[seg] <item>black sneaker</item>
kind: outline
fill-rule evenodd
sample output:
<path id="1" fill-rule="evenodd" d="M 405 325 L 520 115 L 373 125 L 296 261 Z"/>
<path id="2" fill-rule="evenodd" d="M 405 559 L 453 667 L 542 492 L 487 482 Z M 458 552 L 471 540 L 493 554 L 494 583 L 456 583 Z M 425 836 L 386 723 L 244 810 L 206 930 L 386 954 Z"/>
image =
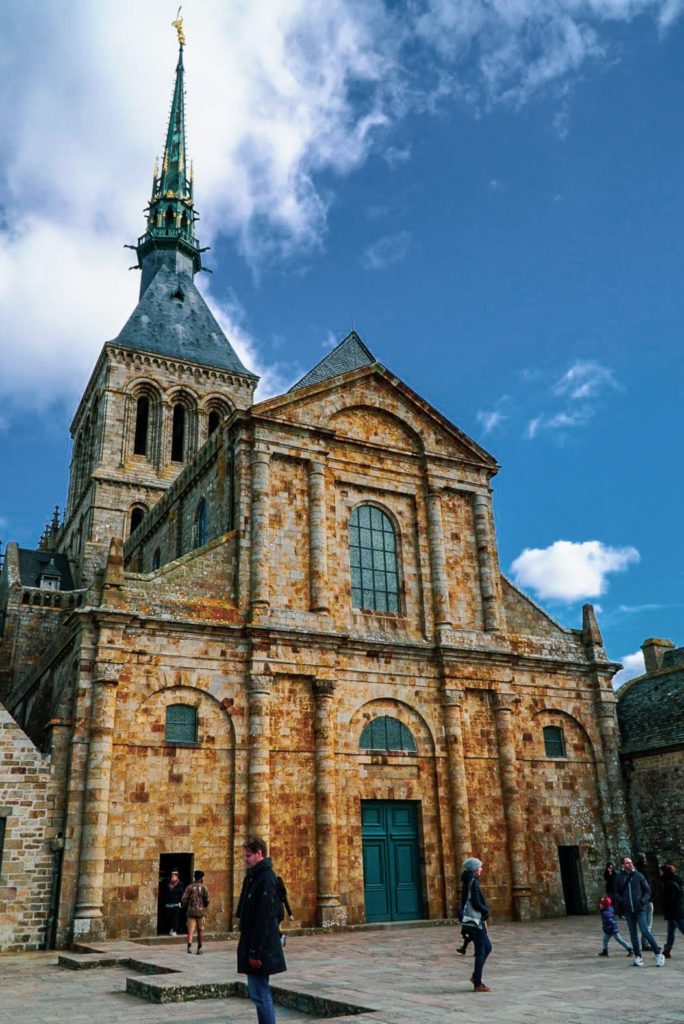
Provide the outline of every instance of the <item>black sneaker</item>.
<path id="1" fill-rule="evenodd" d="M 604 949 L 605 950 L 600 951 L 598 955 L 599 956 L 606 957 L 610 956 L 609 955 L 608 951 Z"/>
<path id="2" fill-rule="evenodd" d="M 187 952 L 188 954 L 192 954 L 192 945 L 188 943 L 187 946 Z"/>

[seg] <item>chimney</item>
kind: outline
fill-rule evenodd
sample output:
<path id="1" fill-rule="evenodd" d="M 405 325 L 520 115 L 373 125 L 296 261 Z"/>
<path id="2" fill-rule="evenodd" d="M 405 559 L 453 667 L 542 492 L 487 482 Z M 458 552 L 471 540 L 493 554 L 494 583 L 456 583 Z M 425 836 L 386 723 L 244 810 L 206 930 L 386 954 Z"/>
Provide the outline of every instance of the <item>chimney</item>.
<path id="1" fill-rule="evenodd" d="M 674 643 L 670 640 L 658 638 L 651 638 L 644 641 L 641 647 L 644 657 L 646 672 L 649 674 L 657 672 L 662 666 L 665 653 L 669 650 L 674 649 Z"/>

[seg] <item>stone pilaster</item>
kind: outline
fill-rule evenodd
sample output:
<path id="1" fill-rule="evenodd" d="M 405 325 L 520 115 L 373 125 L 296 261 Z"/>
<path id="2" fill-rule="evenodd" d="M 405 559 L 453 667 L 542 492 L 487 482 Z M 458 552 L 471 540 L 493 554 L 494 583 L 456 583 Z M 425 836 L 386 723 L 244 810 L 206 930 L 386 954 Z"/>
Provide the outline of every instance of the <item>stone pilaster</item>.
<path id="1" fill-rule="evenodd" d="M 250 835 L 259 837 L 269 843 L 270 825 L 270 757 L 271 735 L 270 709 L 271 689 L 270 677 L 252 674 L 249 678 L 248 698 L 248 830 Z"/>
<path id="2" fill-rule="evenodd" d="M 328 611 L 327 580 L 327 549 L 325 495 L 325 463 L 310 461 L 308 465 L 309 497 L 309 549 L 310 581 L 310 610 L 315 611 Z"/>
<path id="3" fill-rule="evenodd" d="M 610 854 L 615 858 L 630 847 L 625 799 L 619 753 L 619 734 L 616 715 L 617 700 L 612 691 L 598 691 L 596 709 L 602 746 L 605 778 L 609 801 L 602 801 L 603 823 L 604 831 L 610 847 Z"/>
<path id="4" fill-rule="evenodd" d="M 444 727 L 445 731 L 453 844 L 456 873 L 455 877 L 459 879 L 464 860 L 473 854 L 470 825 L 467 783 L 464 754 L 461 706 L 463 697 L 462 691 L 444 687 L 441 698 Z M 456 895 L 459 902 L 460 894 Z"/>
<path id="5" fill-rule="evenodd" d="M 526 837 L 526 823 L 518 786 L 518 772 L 513 721 L 514 706 L 517 700 L 513 694 L 494 692 L 494 709 L 505 822 L 509 847 L 514 919 L 527 920 L 530 916 L 530 898 L 531 894 L 528 875 Z"/>
<path id="6" fill-rule="evenodd" d="M 116 689 L 118 681 L 118 665 L 96 664 L 93 672 L 89 737 L 80 850 L 77 899 L 74 915 L 74 937 L 102 937 L 104 933 L 102 912 L 113 741 L 116 705 Z"/>
<path id="7" fill-rule="evenodd" d="M 451 618 L 443 527 L 441 504 L 441 494 L 438 490 L 430 489 L 427 496 L 428 532 L 434 617 L 436 628 L 451 625 Z"/>
<path id="8" fill-rule="evenodd" d="M 315 704 L 314 730 L 315 740 L 314 762 L 315 770 L 316 830 L 317 852 L 317 898 L 318 924 L 323 927 L 346 924 L 346 908 L 339 901 L 337 810 L 335 767 L 335 721 L 334 682 L 326 680 L 314 680 L 312 686 Z"/>
<path id="9" fill-rule="evenodd" d="M 269 467 L 270 457 L 268 453 L 257 449 L 252 454 L 251 463 L 252 485 L 251 534 L 251 606 L 253 618 L 258 618 L 261 613 L 267 611 L 270 603 L 269 590 L 269 482 L 270 474 Z"/>
<path id="10" fill-rule="evenodd" d="M 473 515 L 483 612 L 484 627 L 486 631 L 497 631 L 499 627 L 499 618 L 493 567 L 492 562 L 492 541 L 489 523 L 489 502 L 486 496 L 475 494 L 473 498 Z"/>

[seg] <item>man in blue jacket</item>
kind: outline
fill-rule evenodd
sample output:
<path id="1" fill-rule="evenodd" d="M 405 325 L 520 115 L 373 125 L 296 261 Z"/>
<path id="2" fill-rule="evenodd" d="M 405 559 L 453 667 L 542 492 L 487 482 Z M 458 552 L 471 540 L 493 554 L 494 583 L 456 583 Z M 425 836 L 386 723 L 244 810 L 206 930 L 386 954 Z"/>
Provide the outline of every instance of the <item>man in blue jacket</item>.
<path id="1" fill-rule="evenodd" d="M 638 931 L 640 931 L 645 943 L 649 944 L 655 955 L 656 966 L 662 967 L 666 960 L 648 926 L 648 906 L 651 901 L 651 889 L 644 875 L 635 869 L 631 857 L 625 856 L 622 860 L 622 868 L 615 881 L 614 893 L 618 908 L 624 916 L 629 928 L 634 956 L 634 966 L 643 967 Z"/>

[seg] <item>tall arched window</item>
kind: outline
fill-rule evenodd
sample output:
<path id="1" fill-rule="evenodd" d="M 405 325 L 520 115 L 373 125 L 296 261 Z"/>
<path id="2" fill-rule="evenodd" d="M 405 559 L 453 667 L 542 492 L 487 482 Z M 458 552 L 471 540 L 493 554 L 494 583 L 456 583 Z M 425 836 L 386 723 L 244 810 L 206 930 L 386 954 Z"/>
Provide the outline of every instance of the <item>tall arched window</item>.
<path id="1" fill-rule="evenodd" d="M 132 534 L 141 522 L 145 515 L 145 508 L 136 505 L 131 511 L 130 516 L 130 534 Z"/>
<path id="2" fill-rule="evenodd" d="M 395 718 L 387 716 L 382 716 L 373 719 L 363 728 L 359 743 L 359 748 L 366 750 L 417 752 L 415 740 L 411 732 L 402 722 Z"/>
<path id="3" fill-rule="evenodd" d="M 186 410 L 184 404 L 178 403 L 173 407 L 171 461 L 182 462 L 184 459 L 185 445 Z"/>
<path id="4" fill-rule="evenodd" d="M 556 758 L 564 758 L 567 756 L 563 729 L 557 726 L 545 726 L 543 729 L 544 743 L 546 756 Z"/>
<path id="5" fill-rule="evenodd" d="M 196 546 L 200 547 L 206 544 L 208 540 L 208 508 L 206 499 L 202 498 L 198 504 L 196 512 L 196 521 L 195 525 L 196 541 Z"/>
<path id="6" fill-rule="evenodd" d="M 136 410 L 135 436 L 134 441 L 134 454 L 139 455 L 147 455 L 150 411 L 150 401 L 148 396 L 143 395 L 137 399 Z"/>
<path id="7" fill-rule="evenodd" d="M 210 436 L 219 426 L 221 419 L 221 413 L 215 409 L 209 411 L 208 420 L 208 436 Z"/>
<path id="8" fill-rule="evenodd" d="M 391 521 L 387 515 L 375 506 L 365 505 L 355 508 L 351 515 L 349 544 L 352 604 L 355 608 L 394 612 L 399 612 L 399 593 L 395 531 Z"/>
<path id="9" fill-rule="evenodd" d="M 187 705 L 177 704 L 168 706 L 166 710 L 165 737 L 166 742 L 187 743 L 197 743 L 197 708 Z"/>
<path id="10" fill-rule="evenodd" d="M 161 560 L 161 551 L 159 547 L 156 547 L 154 550 L 152 560 L 152 570 L 155 571 L 160 568 Z"/>

